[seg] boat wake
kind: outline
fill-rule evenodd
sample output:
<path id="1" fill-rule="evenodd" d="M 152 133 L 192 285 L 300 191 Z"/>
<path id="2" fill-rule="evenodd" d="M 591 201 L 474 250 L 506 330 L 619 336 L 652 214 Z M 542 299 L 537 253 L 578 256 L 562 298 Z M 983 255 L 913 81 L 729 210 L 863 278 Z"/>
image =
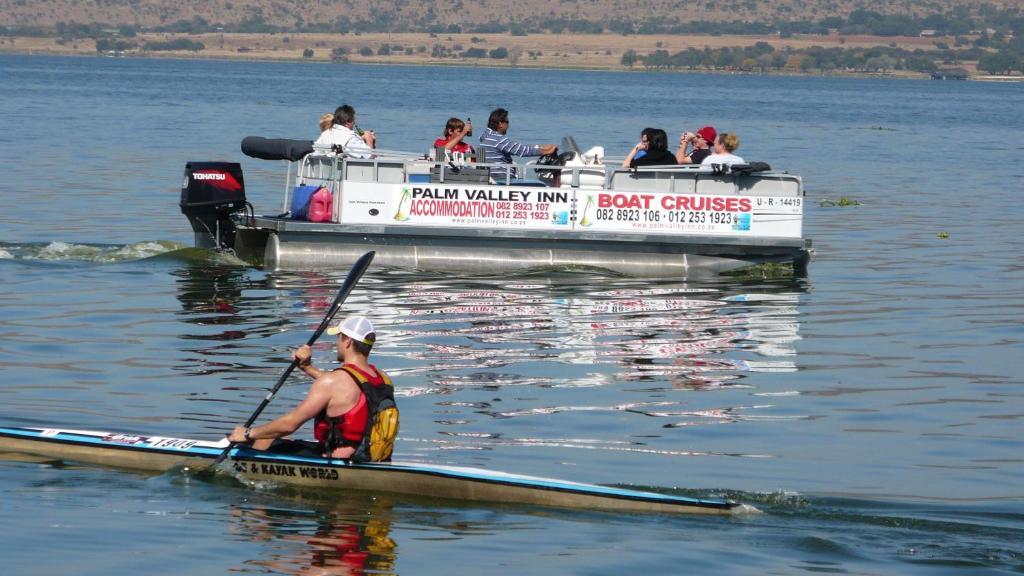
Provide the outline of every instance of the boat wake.
<path id="1" fill-rule="evenodd" d="M 31 243 L 0 243 L 0 261 L 6 260 L 53 263 L 68 262 L 77 262 L 105 264 L 141 261 L 207 262 L 228 265 L 247 266 L 244 262 L 232 254 L 197 248 L 193 248 L 181 243 L 164 240 L 144 241 L 127 244 L 108 244 L 74 243 L 58 241 Z"/>

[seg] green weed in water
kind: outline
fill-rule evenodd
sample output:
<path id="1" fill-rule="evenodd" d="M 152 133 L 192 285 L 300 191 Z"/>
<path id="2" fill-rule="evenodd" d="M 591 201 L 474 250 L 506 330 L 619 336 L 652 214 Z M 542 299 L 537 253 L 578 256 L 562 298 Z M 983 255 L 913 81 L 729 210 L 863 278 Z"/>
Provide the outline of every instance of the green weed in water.
<path id="1" fill-rule="evenodd" d="M 786 278 L 794 276 L 794 270 L 791 263 L 780 263 L 769 262 L 754 265 L 726 272 L 723 275 L 731 278 L 749 280 Z"/>
<path id="2" fill-rule="evenodd" d="M 827 199 L 820 201 L 820 207 L 839 207 L 858 206 L 862 203 L 854 199 L 842 196 L 837 200 L 835 201 Z"/>

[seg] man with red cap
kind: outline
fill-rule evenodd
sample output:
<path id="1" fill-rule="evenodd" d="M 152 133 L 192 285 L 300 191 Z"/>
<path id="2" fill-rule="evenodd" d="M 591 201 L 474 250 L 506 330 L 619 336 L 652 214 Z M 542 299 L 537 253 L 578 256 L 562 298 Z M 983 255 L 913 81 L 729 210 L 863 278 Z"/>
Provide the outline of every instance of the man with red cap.
<path id="1" fill-rule="evenodd" d="M 338 336 L 336 347 L 337 357 L 342 364 L 339 368 L 329 371 L 320 370 L 311 364 L 311 348 L 305 344 L 294 351 L 292 357 L 306 374 L 314 379 L 305 399 L 293 410 L 269 423 L 249 428 L 237 426 L 228 438 L 234 443 L 251 443 L 253 449 L 265 450 L 273 446 L 274 450 L 293 451 L 314 447 L 303 442 L 277 440 L 293 433 L 310 420 L 314 420 L 314 435 L 317 441 L 315 448 L 320 455 L 331 458 L 365 460 L 390 460 L 390 445 L 384 457 L 369 457 L 366 445 L 368 430 L 382 407 L 394 407 L 393 387 L 388 376 L 367 361 L 376 336 L 372 323 L 364 316 L 352 316 L 328 329 L 326 333 Z M 392 443 L 397 430 L 397 409 L 394 409 L 394 421 L 390 439 Z"/>
<path id="2" fill-rule="evenodd" d="M 684 132 L 680 138 L 680 146 L 676 154 L 677 163 L 682 164 L 701 164 L 704 158 L 711 154 L 711 147 L 717 136 L 716 130 L 710 126 L 704 126 L 695 133 Z M 687 153 L 688 144 L 691 146 L 690 152 Z"/>

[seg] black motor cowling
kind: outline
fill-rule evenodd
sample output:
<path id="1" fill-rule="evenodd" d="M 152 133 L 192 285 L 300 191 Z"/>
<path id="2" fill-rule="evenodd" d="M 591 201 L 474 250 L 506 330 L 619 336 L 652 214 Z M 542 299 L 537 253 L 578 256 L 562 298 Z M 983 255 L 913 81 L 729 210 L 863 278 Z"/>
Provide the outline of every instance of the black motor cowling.
<path id="1" fill-rule="evenodd" d="M 266 160 L 280 160 L 297 161 L 314 151 L 313 141 L 307 140 L 277 139 L 271 139 L 255 136 L 248 136 L 241 141 L 241 150 L 245 155 L 255 158 Z"/>
<path id="2" fill-rule="evenodd" d="M 247 205 L 241 164 L 229 162 L 188 162 L 185 167 L 184 182 L 181 190 L 180 209 L 189 220 L 195 233 L 195 242 L 197 247 L 222 249 L 234 247 L 235 227 L 229 215 L 244 210 Z"/>

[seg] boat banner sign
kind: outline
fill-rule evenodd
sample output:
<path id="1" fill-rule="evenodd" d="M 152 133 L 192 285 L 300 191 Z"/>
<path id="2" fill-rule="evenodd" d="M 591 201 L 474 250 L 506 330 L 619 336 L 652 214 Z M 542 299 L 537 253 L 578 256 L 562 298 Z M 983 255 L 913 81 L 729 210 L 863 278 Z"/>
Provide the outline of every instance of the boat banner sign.
<path id="1" fill-rule="evenodd" d="M 483 184 L 436 183 L 413 183 L 391 184 L 346 182 L 342 194 L 340 219 L 342 223 L 459 227 L 473 228 L 488 227 L 495 228 L 565 230 L 572 228 L 574 191 L 533 187 L 502 187 Z"/>
<path id="2" fill-rule="evenodd" d="M 342 191 L 339 217 L 342 224 L 377 224 L 393 226 L 431 226 L 451 228 L 486 228 L 664 234 L 695 234 L 745 236 L 801 237 L 803 198 L 796 196 L 767 196 L 649 193 L 606 190 L 581 190 L 454 183 L 398 183 L 346 182 Z"/>
<path id="3" fill-rule="evenodd" d="M 801 231 L 802 198 L 792 197 L 689 195 L 661 193 L 618 192 L 611 190 L 579 191 L 578 202 L 580 218 L 577 226 L 583 229 L 628 232 L 644 231 L 650 233 L 694 233 L 724 235 L 750 235 L 799 236 Z"/>

